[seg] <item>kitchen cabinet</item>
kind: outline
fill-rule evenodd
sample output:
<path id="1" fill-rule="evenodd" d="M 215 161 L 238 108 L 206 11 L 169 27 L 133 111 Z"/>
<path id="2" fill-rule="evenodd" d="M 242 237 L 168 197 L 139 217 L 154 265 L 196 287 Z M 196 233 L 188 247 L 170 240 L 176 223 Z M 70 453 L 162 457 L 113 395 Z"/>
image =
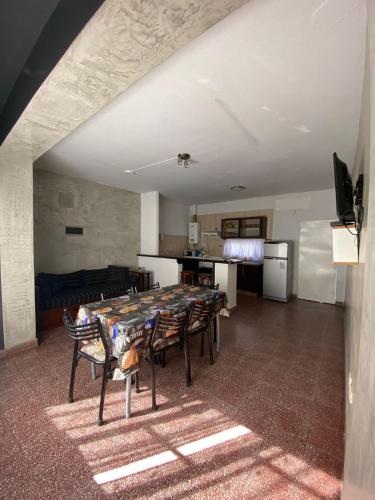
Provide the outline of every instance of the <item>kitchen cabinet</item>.
<path id="1" fill-rule="evenodd" d="M 258 217 L 250 217 L 238 218 L 222 219 L 222 233 L 221 237 L 224 239 L 229 238 L 266 238 L 267 228 L 267 217 L 260 216 Z"/>
<path id="2" fill-rule="evenodd" d="M 260 296 L 262 295 L 263 283 L 263 264 L 242 263 L 237 265 L 237 289 L 241 291 L 256 293 Z"/>
<path id="3" fill-rule="evenodd" d="M 222 237 L 223 239 L 228 238 L 238 238 L 240 233 L 240 219 L 223 219 L 222 222 Z"/>

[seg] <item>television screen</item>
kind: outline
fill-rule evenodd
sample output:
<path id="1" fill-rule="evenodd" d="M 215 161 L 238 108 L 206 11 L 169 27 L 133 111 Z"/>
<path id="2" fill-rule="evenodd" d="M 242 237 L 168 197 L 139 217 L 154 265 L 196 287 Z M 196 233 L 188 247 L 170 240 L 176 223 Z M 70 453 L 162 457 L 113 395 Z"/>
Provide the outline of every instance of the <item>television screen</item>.
<path id="1" fill-rule="evenodd" d="M 333 156 L 336 198 L 336 210 L 338 219 L 343 222 L 351 222 L 355 221 L 355 215 L 353 207 L 353 190 L 351 177 L 346 164 L 339 159 L 335 152 Z"/>

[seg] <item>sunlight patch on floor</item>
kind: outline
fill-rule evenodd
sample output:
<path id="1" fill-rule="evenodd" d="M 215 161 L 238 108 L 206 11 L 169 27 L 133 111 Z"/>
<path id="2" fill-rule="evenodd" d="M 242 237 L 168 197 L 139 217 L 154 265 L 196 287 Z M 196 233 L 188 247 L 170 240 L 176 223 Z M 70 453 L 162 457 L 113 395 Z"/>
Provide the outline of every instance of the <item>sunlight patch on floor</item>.
<path id="1" fill-rule="evenodd" d="M 128 476 L 134 474 L 156 467 L 166 464 L 178 459 L 177 455 L 171 451 L 165 451 L 163 452 L 146 458 L 126 465 L 118 468 L 114 469 L 95 475 L 94 479 L 97 484 L 103 484 L 123 478 Z"/>
<path id="2" fill-rule="evenodd" d="M 94 479 L 97 484 L 103 484 L 123 478 L 133 474 L 166 464 L 178 459 L 181 456 L 188 456 L 237 438 L 252 432 L 244 426 L 239 425 L 192 442 L 186 444 L 176 448 L 176 453 L 169 450 L 123 466 L 118 468 L 94 475 Z"/>

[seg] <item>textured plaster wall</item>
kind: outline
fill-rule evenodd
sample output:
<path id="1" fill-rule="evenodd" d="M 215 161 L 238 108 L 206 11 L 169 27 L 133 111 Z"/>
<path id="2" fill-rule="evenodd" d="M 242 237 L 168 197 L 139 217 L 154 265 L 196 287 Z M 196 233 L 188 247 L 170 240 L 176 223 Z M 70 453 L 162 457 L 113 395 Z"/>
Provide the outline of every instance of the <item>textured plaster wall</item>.
<path id="1" fill-rule="evenodd" d="M 361 236 L 360 265 L 348 269 L 346 308 L 346 348 L 347 374 L 346 434 L 344 476 L 342 498 L 346 500 L 366 500 L 375 498 L 375 342 L 375 179 L 375 139 L 374 135 L 375 125 L 375 2 L 369 0 L 367 4 L 368 26 L 367 57 L 360 129 L 356 162 L 353 174 L 354 181 L 360 172 L 364 172 L 366 213 L 363 232 Z"/>
<path id="2" fill-rule="evenodd" d="M 84 269 L 105 267 L 109 264 L 136 266 L 140 240 L 140 194 L 89 182 L 83 180 L 39 170 L 34 171 L 34 198 L 35 264 L 36 272 L 50 272 L 54 273 L 67 272 Z M 83 226 L 83 236 L 65 235 L 65 226 Z"/>
<path id="3" fill-rule="evenodd" d="M 133 83 L 164 61 L 177 50 L 248 1 L 246 0 L 167 0 L 162 1 L 128 0 L 106 0 L 82 31 L 77 37 L 36 94 L 17 123 L 12 132 L 18 139 L 29 143 L 35 160 L 82 123 L 124 91 Z"/>
<path id="4" fill-rule="evenodd" d="M 33 203 L 32 180 L 32 161 L 30 152 L 27 148 L 17 147 L 9 142 L 1 148 L 0 161 L 0 250 L 2 301 L 4 341 L 6 350 L 18 344 L 35 341 L 34 284 L 33 235 Z"/>

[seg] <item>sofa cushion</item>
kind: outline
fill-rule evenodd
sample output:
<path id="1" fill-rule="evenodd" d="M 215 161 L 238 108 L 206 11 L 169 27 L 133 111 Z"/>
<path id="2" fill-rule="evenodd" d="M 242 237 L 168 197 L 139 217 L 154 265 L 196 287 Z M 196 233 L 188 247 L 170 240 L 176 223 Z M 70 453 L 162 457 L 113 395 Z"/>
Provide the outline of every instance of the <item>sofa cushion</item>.
<path id="1" fill-rule="evenodd" d="M 109 278 L 108 276 L 109 281 L 116 282 L 124 281 L 128 280 L 129 275 L 129 271 L 128 267 L 121 266 L 109 265 L 108 268 L 109 274 Z"/>
<path id="2" fill-rule="evenodd" d="M 74 273 L 57 274 L 41 273 L 36 277 L 37 291 L 37 302 L 38 310 L 43 311 L 56 308 L 66 307 L 72 305 L 80 305 L 101 300 L 101 292 L 107 298 L 117 297 L 126 293 L 133 283 L 134 279 L 129 273 L 127 267 L 117 266 L 108 266 L 108 268 L 74 272 Z"/>
<path id="3" fill-rule="evenodd" d="M 67 273 L 56 275 L 57 281 L 59 284 L 59 288 L 61 289 L 65 289 L 78 288 L 83 286 L 83 271 L 75 271 L 77 272 Z"/>
<path id="4" fill-rule="evenodd" d="M 40 289 L 40 293 L 44 295 L 48 295 L 53 291 L 59 290 L 60 289 L 60 285 L 58 280 L 59 276 L 60 275 L 48 273 L 39 273 L 36 279 L 36 284 L 38 285 Z"/>
<path id="5" fill-rule="evenodd" d="M 108 268 L 102 268 L 104 269 L 100 269 L 86 270 L 84 272 L 84 285 L 87 286 L 95 285 L 99 284 L 103 284 L 107 282 L 109 276 L 109 272 Z"/>

